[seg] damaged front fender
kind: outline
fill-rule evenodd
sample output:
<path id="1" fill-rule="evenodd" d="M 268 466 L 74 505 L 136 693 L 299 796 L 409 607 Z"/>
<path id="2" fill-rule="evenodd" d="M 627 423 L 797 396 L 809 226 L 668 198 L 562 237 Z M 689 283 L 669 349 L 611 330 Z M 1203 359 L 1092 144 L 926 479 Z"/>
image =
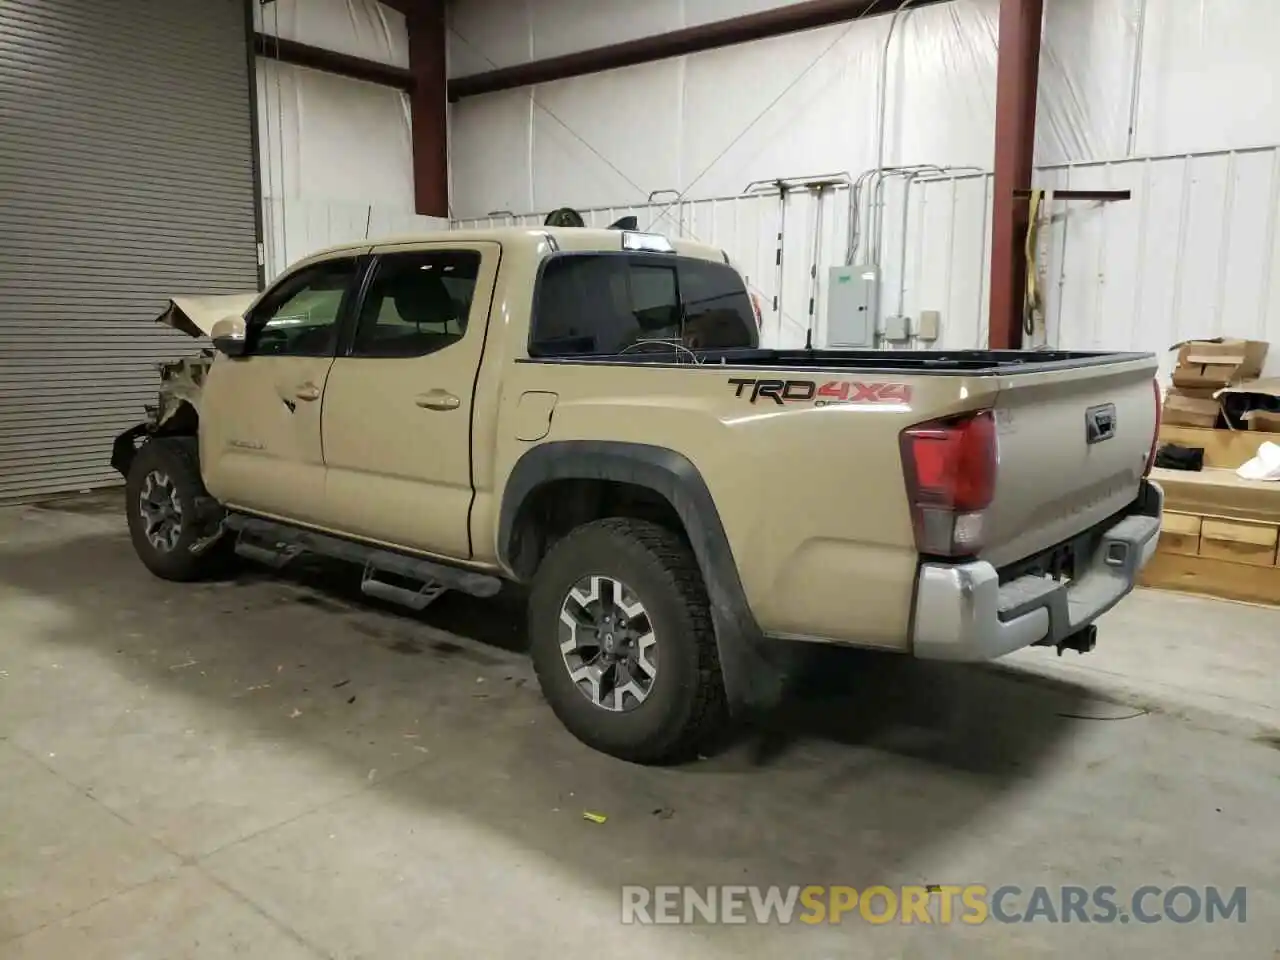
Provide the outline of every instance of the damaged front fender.
<path id="1" fill-rule="evenodd" d="M 126 478 L 141 441 L 149 435 L 160 433 L 178 434 L 195 433 L 198 422 L 202 387 L 213 360 L 213 352 L 205 346 L 197 355 L 161 362 L 158 367 L 161 382 L 156 403 L 146 407 L 147 419 L 117 436 L 112 444 L 111 467 Z M 172 327 L 196 339 L 207 338 L 216 322 L 231 316 L 243 316 L 260 294 L 256 293 L 173 297 L 155 322 Z"/>
<path id="2" fill-rule="evenodd" d="M 217 321 L 230 317 L 242 317 L 260 294 L 254 293 L 173 297 L 156 320 L 196 338 L 208 337 Z M 153 417 L 154 426 L 159 427 L 169 422 L 187 404 L 198 417 L 201 389 L 213 356 L 206 348 L 199 357 L 188 357 L 160 364 L 161 389 Z"/>
<path id="3" fill-rule="evenodd" d="M 227 317 L 242 317 L 260 294 L 254 292 L 225 295 L 183 296 L 171 298 L 156 322 L 170 326 L 195 338 L 209 337 L 216 322 Z M 161 390 L 153 418 L 153 425 L 158 427 L 167 423 L 188 403 L 198 417 L 200 392 L 213 356 L 207 349 L 198 357 L 188 357 L 160 364 Z"/>
<path id="4" fill-rule="evenodd" d="M 209 337 L 214 324 L 220 320 L 232 316 L 242 317 L 260 294 L 251 293 L 224 295 L 184 296 L 172 298 L 161 315 L 157 318 L 157 322 L 170 326 L 196 338 Z"/>
<path id="5" fill-rule="evenodd" d="M 198 356 L 163 362 L 159 366 L 161 385 L 153 417 L 153 425 L 158 428 L 173 419 L 185 405 L 190 405 L 195 416 L 199 416 L 201 390 L 212 360 L 211 356 Z"/>

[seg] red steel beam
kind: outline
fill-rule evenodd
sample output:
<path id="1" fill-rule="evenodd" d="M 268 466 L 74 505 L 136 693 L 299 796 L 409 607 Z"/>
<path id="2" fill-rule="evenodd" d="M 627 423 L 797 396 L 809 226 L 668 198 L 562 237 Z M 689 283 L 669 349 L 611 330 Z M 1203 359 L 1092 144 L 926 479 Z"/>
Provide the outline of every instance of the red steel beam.
<path id="1" fill-rule="evenodd" d="M 1019 349 L 1022 344 L 1022 322 L 1026 277 L 1025 237 L 1028 229 L 1029 207 L 1025 199 L 1019 199 L 1014 193 L 1030 189 L 1033 167 L 1037 92 L 1044 0 L 1001 0 L 999 19 L 992 240 L 989 311 L 989 348 L 994 349 Z"/>
<path id="2" fill-rule="evenodd" d="M 804 0 L 786 6 L 596 48 L 453 79 L 448 84 L 449 100 L 453 102 L 465 97 L 543 83 L 615 69 L 830 25 L 862 17 L 894 12 L 904 5 L 903 0 Z M 914 0 L 909 6 L 923 6 L 943 0 Z"/>
<path id="3" fill-rule="evenodd" d="M 447 218 L 449 211 L 446 79 L 446 26 L 444 0 L 383 0 L 405 15 L 409 44 L 409 69 L 402 68 L 260 33 L 254 35 L 254 48 L 258 55 L 359 80 L 390 86 L 408 93 L 410 100 L 412 161 L 416 213 Z"/>
<path id="4" fill-rule="evenodd" d="M 396 66 L 375 61 L 257 32 L 254 36 L 254 52 L 261 57 L 351 78 L 392 87 L 409 93 L 413 87 L 413 78 L 410 71 Z"/>
<path id="5" fill-rule="evenodd" d="M 409 71 L 413 79 L 410 100 L 412 159 L 416 212 L 420 215 L 449 217 L 448 124 L 446 89 L 446 25 L 444 0 L 418 0 L 410 6 L 406 5 L 406 22 L 409 45 Z"/>

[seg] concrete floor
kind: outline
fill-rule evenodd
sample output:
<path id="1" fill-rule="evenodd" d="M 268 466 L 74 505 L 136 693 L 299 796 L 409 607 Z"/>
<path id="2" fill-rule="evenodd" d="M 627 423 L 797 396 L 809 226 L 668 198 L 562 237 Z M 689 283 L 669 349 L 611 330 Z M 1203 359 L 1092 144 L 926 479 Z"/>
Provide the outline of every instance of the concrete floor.
<path id="1" fill-rule="evenodd" d="M 1107 617 L 1098 653 L 1077 659 L 1030 651 L 997 668 L 948 667 L 858 655 L 826 657 L 807 697 L 722 754 L 680 769 L 633 768 L 589 751 L 565 734 L 541 700 L 522 655 L 519 607 L 446 597 L 419 618 L 362 603 L 348 572 L 309 571 L 280 582 L 250 573 L 235 582 L 182 586 L 154 580 L 133 558 L 116 494 L 0 511 L 0 958 L 23 958 L 517 958 L 718 958 L 1199 957 L 1271 958 L 1280 943 L 1280 611 L 1142 592 Z M 1245 924 L 891 926 L 625 926 L 619 922 L 622 883 L 663 884 L 1066 884 L 1247 886 Z M 603 825 L 583 820 L 584 810 L 608 815 Z"/>

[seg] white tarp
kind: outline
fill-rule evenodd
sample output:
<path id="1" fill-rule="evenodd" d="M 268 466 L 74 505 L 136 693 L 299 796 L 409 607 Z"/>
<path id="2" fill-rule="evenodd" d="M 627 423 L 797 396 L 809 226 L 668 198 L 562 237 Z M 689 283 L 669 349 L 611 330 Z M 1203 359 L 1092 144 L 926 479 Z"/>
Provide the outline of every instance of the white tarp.
<path id="1" fill-rule="evenodd" d="M 330 245 L 414 230 L 438 228 L 441 221 L 415 216 L 410 109 L 407 96 L 400 90 L 273 61 L 268 41 L 267 56 L 257 57 L 257 92 L 268 276 L 275 276 L 291 262 Z M 266 34 L 401 67 L 408 65 L 408 43 L 404 15 L 373 0 L 276 0 L 268 5 L 254 5 L 257 30 Z"/>
<path id="2" fill-rule="evenodd" d="M 898 18 L 888 15 L 605 73 L 463 100 L 452 108 L 455 210 L 466 217 L 498 210 L 636 203 L 655 190 L 688 190 L 691 197 L 732 195 L 753 179 L 867 169 L 878 162 L 992 166 L 999 0 L 954 0 L 905 12 Z M 1273 0 L 1046 0 L 1036 163 L 1046 165 L 1280 143 L 1280 112 L 1271 107 L 1280 72 L 1271 44 L 1280 33 L 1280 4 Z M 757 0 L 648 0 L 643 5 L 565 0 L 459 0 L 451 10 L 450 73 L 456 76 L 758 10 Z M 878 146 L 880 77 L 887 77 L 883 153 Z"/>

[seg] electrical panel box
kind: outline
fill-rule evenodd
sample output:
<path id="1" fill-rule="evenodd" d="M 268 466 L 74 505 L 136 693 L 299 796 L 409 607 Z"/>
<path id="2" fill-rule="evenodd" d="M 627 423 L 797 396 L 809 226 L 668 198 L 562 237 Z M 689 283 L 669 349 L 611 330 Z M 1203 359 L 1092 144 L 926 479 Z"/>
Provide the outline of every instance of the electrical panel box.
<path id="1" fill-rule="evenodd" d="M 894 342 L 901 342 L 909 339 L 909 320 L 906 316 L 898 315 L 892 315 L 885 318 L 884 323 L 883 335 L 886 340 Z"/>
<path id="2" fill-rule="evenodd" d="M 940 329 L 941 321 L 940 312 L 936 310 L 923 310 L 920 314 L 915 333 L 920 340 L 927 341 L 936 341 L 940 336 Z"/>
<path id="3" fill-rule="evenodd" d="M 874 307 L 878 293 L 878 269 L 874 264 L 830 267 L 827 288 L 827 346 L 839 348 L 871 348 L 875 346 Z"/>

